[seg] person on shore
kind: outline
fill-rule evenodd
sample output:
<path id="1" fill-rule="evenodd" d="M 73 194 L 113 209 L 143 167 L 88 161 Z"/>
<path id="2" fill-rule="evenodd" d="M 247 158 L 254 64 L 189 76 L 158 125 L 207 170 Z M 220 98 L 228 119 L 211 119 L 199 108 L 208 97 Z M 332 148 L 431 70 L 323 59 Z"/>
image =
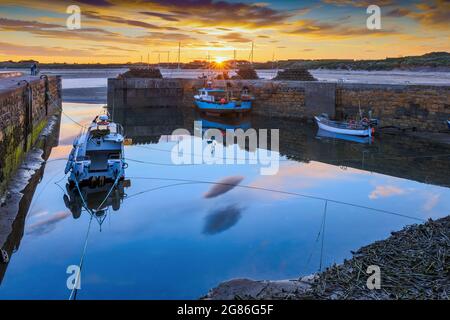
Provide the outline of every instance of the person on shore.
<path id="1" fill-rule="evenodd" d="M 38 66 L 36 62 L 33 62 L 31 66 L 31 75 L 33 76 L 37 76 L 39 73 Z"/>

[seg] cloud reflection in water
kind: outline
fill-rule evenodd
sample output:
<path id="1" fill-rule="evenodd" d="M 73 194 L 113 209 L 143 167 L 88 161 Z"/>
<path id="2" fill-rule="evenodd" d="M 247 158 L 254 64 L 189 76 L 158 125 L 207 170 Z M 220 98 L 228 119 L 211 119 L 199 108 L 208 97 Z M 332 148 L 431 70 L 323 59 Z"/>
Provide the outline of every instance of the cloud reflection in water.
<path id="1" fill-rule="evenodd" d="M 46 234 L 52 231 L 56 226 L 58 222 L 63 220 L 69 216 L 70 216 L 70 212 L 61 211 L 63 212 L 58 212 L 53 215 L 47 219 L 39 221 L 29 226 L 27 234 L 36 235 L 41 235 Z"/>
<path id="2" fill-rule="evenodd" d="M 204 198 L 212 198 L 217 197 L 228 192 L 229 191 L 235 188 L 244 178 L 243 176 L 230 176 L 216 182 L 217 184 L 214 185 L 204 194 Z"/>
<path id="3" fill-rule="evenodd" d="M 242 216 L 242 208 L 240 208 L 234 204 L 233 204 L 223 208 L 217 209 L 211 212 L 205 219 L 205 225 L 203 231 L 204 234 L 208 235 L 212 235 L 220 233 L 225 231 L 236 225 Z"/>

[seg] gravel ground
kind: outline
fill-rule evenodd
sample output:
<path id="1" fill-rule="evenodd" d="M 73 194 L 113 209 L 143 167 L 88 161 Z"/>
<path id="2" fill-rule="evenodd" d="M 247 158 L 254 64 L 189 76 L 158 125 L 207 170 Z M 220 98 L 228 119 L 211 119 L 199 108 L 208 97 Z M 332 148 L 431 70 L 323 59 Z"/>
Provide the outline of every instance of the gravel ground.
<path id="1" fill-rule="evenodd" d="M 329 267 L 324 272 L 297 280 L 279 281 L 254 281 L 246 279 L 238 279 L 223 283 L 216 288 L 211 290 L 203 299 L 215 299 L 219 300 L 238 299 L 300 299 L 381 300 L 402 299 L 406 300 L 427 299 L 450 300 L 450 216 L 434 221 L 430 220 L 424 224 L 409 226 L 398 232 L 393 232 L 389 238 L 361 248 L 357 252 L 352 252 L 353 257 L 342 264 Z M 371 290 L 366 285 L 371 274 L 366 273 L 370 265 L 376 265 L 380 267 L 380 288 Z"/>

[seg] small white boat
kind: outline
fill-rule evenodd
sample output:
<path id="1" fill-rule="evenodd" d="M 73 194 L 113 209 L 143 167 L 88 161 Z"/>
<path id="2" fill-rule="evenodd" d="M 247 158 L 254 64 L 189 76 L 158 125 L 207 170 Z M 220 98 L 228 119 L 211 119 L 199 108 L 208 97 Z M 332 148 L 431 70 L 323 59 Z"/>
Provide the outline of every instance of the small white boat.
<path id="1" fill-rule="evenodd" d="M 319 129 L 317 133 L 316 138 L 323 140 L 330 139 L 334 140 L 335 139 L 344 140 L 346 141 L 359 143 L 364 144 L 371 144 L 373 141 L 373 137 L 369 136 L 359 136 L 351 135 L 336 133 L 324 130 L 319 128 Z"/>
<path id="2" fill-rule="evenodd" d="M 357 122 L 353 121 L 345 122 L 333 121 L 329 119 L 326 115 L 315 116 L 316 122 L 320 129 L 339 134 L 358 136 L 367 137 L 371 137 L 374 130 L 371 126 L 370 120 Z"/>

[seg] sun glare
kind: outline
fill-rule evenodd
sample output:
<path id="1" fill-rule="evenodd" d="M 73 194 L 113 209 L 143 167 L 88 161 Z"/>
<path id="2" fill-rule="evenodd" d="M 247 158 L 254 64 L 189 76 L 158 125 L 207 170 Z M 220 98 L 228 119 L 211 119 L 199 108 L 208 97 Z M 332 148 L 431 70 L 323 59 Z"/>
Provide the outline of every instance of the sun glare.
<path id="1" fill-rule="evenodd" d="M 228 59 L 225 57 L 218 56 L 216 57 L 215 57 L 214 61 L 219 64 L 221 64 Z"/>

